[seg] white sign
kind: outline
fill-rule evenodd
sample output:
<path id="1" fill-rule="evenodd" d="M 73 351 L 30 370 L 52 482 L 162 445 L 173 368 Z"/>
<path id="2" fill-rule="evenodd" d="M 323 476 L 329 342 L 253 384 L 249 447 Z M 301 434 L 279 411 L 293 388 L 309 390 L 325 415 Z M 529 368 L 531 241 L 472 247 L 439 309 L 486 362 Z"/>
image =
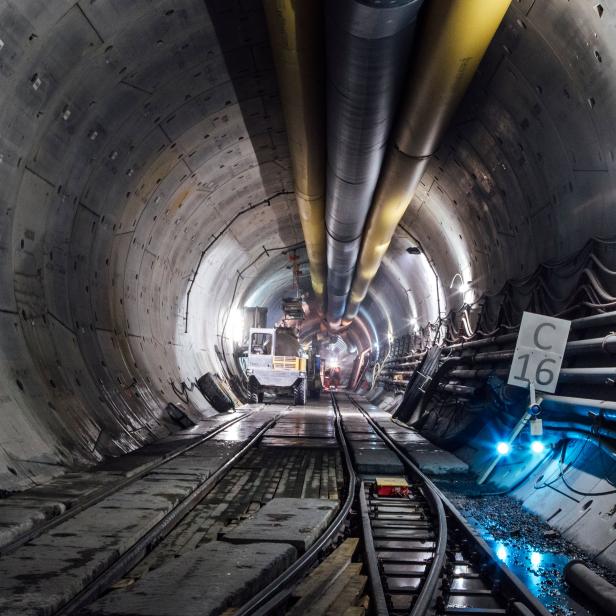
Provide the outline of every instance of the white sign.
<path id="1" fill-rule="evenodd" d="M 528 388 L 530 381 L 534 382 L 536 390 L 551 393 L 555 392 L 571 324 L 570 321 L 531 313 L 524 311 L 508 380 L 508 384 Z"/>

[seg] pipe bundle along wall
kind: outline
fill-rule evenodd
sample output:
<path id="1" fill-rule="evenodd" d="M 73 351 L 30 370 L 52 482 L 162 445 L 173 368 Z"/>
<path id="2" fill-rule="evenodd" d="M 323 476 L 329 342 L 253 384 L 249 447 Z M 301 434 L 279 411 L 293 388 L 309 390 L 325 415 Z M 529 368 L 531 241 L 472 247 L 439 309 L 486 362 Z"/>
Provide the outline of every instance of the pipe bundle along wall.
<path id="1" fill-rule="evenodd" d="M 510 0 L 467 0 L 453 2 L 449 0 L 431 0 L 423 22 L 420 46 L 392 144 L 389 148 L 365 230 L 361 252 L 346 310 L 345 319 L 351 320 L 355 317 L 388 248 L 394 233 L 413 196 L 430 158 L 435 151 L 487 48 L 510 5 Z"/>
<path id="2" fill-rule="evenodd" d="M 326 4 L 327 46 L 327 155 L 328 159 L 326 215 L 327 245 L 327 316 L 330 324 L 338 324 L 343 316 L 359 252 L 362 233 L 380 171 L 402 86 L 403 77 L 412 42 L 416 19 L 423 0 L 397 0 L 387 4 L 370 0 L 337 0 Z"/>
<path id="3" fill-rule="evenodd" d="M 322 77 L 324 61 L 323 52 L 323 6 L 321 0 L 264 0 L 271 45 L 277 71 L 293 169 L 296 196 L 308 257 L 312 286 L 318 302 L 322 302 L 325 286 L 326 269 L 325 254 L 326 250 L 324 218 L 325 214 L 324 193 L 325 189 L 324 88 Z"/>
<path id="4" fill-rule="evenodd" d="M 609 333 L 602 337 L 597 335 L 610 330 L 616 321 L 616 311 L 571 320 L 571 329 L 575 332 L 591 330 L 588 338 L 567 341 L 565 359 L 586 360 L 590 356 L 590 367 L 564 367 L 559 374 L 559 385 L 577 385 L 576 392 L 582 387 L 592 387 L 590 395 L 610 395 L 608 388 L 616 377 L 616 366 L 602 366 L 596 364 L 610 361 L 616 352 L 616 335 Z M 449 355 L 441 366 L 439 379 L 447 375 L 455 381 L 438 384 L 439 390 L 464 395 L 471 392 L 459 388 L 464 386 L 459 382 L 483 380 L 495 375 L 506 381 L 510 367 L 495 367 L 481 368 L 476 365 L 484 363 L 500 364 L 511 361 L 518 332 L 503 335 L 493 335 L 462 343 L 451 344 L 442 348 Z M 556 395 L 541 393 L 542 407 L 545 411 L 544 426 L 546 430 L 557 432 L 569 431 L 570 438 L 584 438 L 590 435 L 613 440 L 616 434 L 610 424 L 616 421 L 616 401 L 608 399 L 601 400 L 577 395 Z M 423 356 L 423 352 L 414 352 L 389 359 L 384 373 L 388 376 L 414 374 L 406 368 Z M 409 379 L 382 378 L 381 381 L 396 386 L 406 386 Z M 484 350 L 484 347 L 502 347 L 498 350 Z"/>

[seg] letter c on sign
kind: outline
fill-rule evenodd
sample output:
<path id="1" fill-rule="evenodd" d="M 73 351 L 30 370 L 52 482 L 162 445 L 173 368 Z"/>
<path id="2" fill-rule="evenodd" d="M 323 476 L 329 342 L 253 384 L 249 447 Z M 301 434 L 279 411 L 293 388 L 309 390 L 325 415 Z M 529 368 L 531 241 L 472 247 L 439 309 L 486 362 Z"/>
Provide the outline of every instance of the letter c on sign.
<path id="1" fill-rule="evenodd" d="M 542 323 L 535 329 L 534 338 L 534 343 L 536 347 L 542 350 L 549 350 L 553 347 L 551 345 L 545 346 L 540 344 L 539 337 L 540 332 L 543 328 L 548 327 L 552 329 L 552 330 L 556 330 L 556 326 L 551 323 Z"/>

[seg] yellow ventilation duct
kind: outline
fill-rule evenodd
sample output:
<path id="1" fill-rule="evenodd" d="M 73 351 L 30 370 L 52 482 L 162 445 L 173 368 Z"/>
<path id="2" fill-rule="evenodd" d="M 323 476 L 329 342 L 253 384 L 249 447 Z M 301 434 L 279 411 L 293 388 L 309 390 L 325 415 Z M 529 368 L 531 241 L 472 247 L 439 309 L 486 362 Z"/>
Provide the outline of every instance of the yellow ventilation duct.
<path id="1" fill-rule="evenodd" d="M 324 100 L 323 82 L 324 74 L 323 6 L 320 0 L 263 0 L 273 54 L 278 77 L 292 163 L 296 195 L 307 251 L 313 289 L 318 301 L 322 302 L 326 277 L 326 248 L 324 218 L 325 207 L 324 200 L 325 181 Z"/>
<path id="2" fill-rule="evenodd" d="M 430 0 L 420 29 L 420 48 L 413 66 L 408 89 L 379 180 L 372 206 L 364 232 L 362 247 L 347 305 L 345 320 L 351 320 L 355 317 L 386 252 L 397 227 L 413 197 L 430 157 L 435 151 L 482 58 L 509 6 L 511 0 Z"/>

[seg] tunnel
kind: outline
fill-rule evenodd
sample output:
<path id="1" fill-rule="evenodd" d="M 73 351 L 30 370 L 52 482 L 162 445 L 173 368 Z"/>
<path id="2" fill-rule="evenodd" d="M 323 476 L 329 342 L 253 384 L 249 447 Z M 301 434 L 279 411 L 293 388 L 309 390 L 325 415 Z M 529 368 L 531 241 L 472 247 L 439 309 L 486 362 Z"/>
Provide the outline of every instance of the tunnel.
<path id="1" fill-rule="evenodd" d="M 497 0 L 503 9 L 466 77 L 467 57 L 451 78 L 459 92 L 448 102 L 436 95 L 451 67 L 437 67 L 423 88 L 426 66 L 438 60 L 441 28 L 452 27 L 440 0 L 78 0 L 0 0 L 0 525 L 14 542 L 11 503 L 60 480 L 68 490 L 73 474 L 130 460 L 203 422 L 226 421 L 236 411 L 291 402 L 269 397 L 252 400 L 245 361 L 250 308 L 266 311 L 268 328 L 285 322 L 284 299 L 300 300 L 302 315 L 295 323 L 302 345 L 319 344 L 321 363 L 341 369 L 340 388 L 412 429 L 486 481 L 495 493 L 512 493 L 537 520 L 587 554 L 607 578 L 616 578 L 615 517 L 616 402 L 613 328 L 616 316 L 616 7 L 610 0 Z M 571 321 L 571 333 L 556 393 L 538 393 L 546 457 L 527 454 L 524 431 L 511 453 L 487 474 L 488 464 L 524 412 L 529 392 L 506 385 L 518 328 L 525 311 Z M 404 135 L 423 128 L 405 123 L 409 106 L 443 116 L 420 154 L 403 149 Z M 415 180 L 383 241 L 377 205 L 391 206 L 390 186 L 409 181 L 411 162 Z M 299 15 L 293 32 L 275 33 L 290 6 Z M 464 482 L 461 509 L 479 515 L 469 494 L 482 489 Z M 222 409 L 202 384 L 205 374 L 230 406 Z M 43 613 L 15 606 L 0 582 L 8 615 Z M 471 21 L 456 25 L 460 38 L 478 36 Z M 293 56 L 292 36 L 310 43 Z"/>

